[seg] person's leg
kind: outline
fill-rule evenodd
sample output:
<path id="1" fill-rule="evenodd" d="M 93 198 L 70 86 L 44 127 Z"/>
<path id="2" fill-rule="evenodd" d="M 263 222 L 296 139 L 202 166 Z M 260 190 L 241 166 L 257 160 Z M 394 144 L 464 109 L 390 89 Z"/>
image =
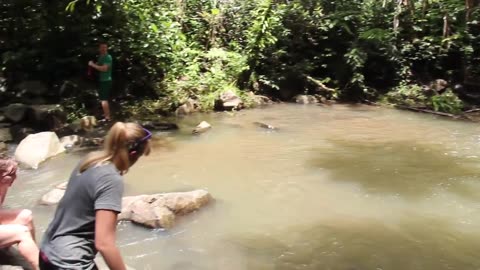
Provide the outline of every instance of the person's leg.
<path id="1" fill-rule="evenodd" d="M 34 240 L 32 239 L 29 228 L 27 226 L 16 224 L 8 224 L 4 225 L 0 225 L 0 248 L 3 248 L 18 244 L 18 250 L 21 255 L 28 261 L 35 270 L 39 270 L 39 250 Z"/>
<path id="2" fill-rule="evenodd" d="M 110 114 L 110 110 L 108 101 L 106 100 L 102 100 L 101 103 L 104 114 L 105 119 L 107 120 L 111 120 Z"/>
<path id="3" fill-rule="evenodd" d="M 31 234 L 33 240 L 35 241 L 35 228 L 33 222 L 33 215 L 31 211 L 27 209 L 0 209 L 0 225 L 9 224 L 17 224 L 26 226 L 29 230 Z"/>
<path id="4" fill-rule="evenodd" d="M 103 112 L 104 114 L 104 118 L 107 120 L 111 120 L 109 103 L 108 100 L 109 100 L 112 83 L 111 81 L 101 81 L 100 84 L 99 99 L 100 97 Z"/>

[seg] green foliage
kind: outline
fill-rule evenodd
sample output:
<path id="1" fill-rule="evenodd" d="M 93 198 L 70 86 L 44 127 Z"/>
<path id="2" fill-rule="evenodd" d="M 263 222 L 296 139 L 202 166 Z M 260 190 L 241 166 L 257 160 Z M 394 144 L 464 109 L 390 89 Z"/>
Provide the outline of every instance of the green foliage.
<path id="1" fill-rule="evenodd" d="M 10 90 L 20 81 L 33 79 L 45 81 L 54 92 L 65 80 L 84 76 L 87 62 L 96 58 L 96 46 L 99 40 L 108 41 L 115 63 L 114 75 L 118 91 L 138 97 L 163 100 L 162 106 L 174 108 L 189 98 L 199 99 L 204 110 L 212 108 L 216 97 L 225 90 L 231 90 L 243 96 L 251 90 L 282 97 L 281 93 L 286 89 L 298 93 L 321 94 L 318 86 L 307 78 L 328 79 L 327 88 L 339 89 L 328 97 L 349 100 L 373 99 L 393 89 L 391 100 L 397 95 L 409 96 L 414 104 L 418 99 L 416 86 L 405 86 L 426 83 L 439 77 L 452 83 L 480 77 L 480 3 L 467 14 L 464 2 L 456 0 L 405 1 L 379 0 L 344 1 L 316 0 L 163 0 L 95 0 L 39 1 L 15 0 L 0 3 L 0 65 Z M 449 107 L 444 105 L 456 103 L 449 97 L 443 95 L 431 100 L 429 107 L 443 111 L 453 111 L 460 106 Z"/>
<path id="2" fill-rule="evenodd" d="M 436 95 L 430 98 L 430 102 L 432 107 L 436 111 L 451 113 L 455 114 L 461 112 L 464 106 L 464 104 L 454 93 L 450 91 L 446 91 L 446 92 L 440 95 Z"/>
<path id="3" fill-rule="evenodd" d="M 425 94 L 421 86 L 417 85 L 400 85 L 385 95 L 381 100 L 386 103 L 397 104 L 412 107 L 425 107 L 428 102 L 428 98 Z"/>
<path id="4" fill-rule="evenodd" d="M 420 85 L 400 85 L 387 94 L 381 99 L 383 103 L 396 104 L 411 107 L 432 109 L 436 111 L 450 113 L 458 113 L 464 108 L 464 104 L 450 89 L 441 94 L 436 94 L 432 96 L 427 95 Z"/>
<path id="5" fill-rule="evenodd" d="M 185 53 L 186 59 L 183 68 L 178 70 L 178 74 L 172 73 L 167 76 L 164 82 L 164 90 L 171 99 L 172 103 L 177 105 L 189 98 L 199 99 L 202 109 L 209 110 L 214 107 L 214 103 L 221 93 L 228 90 L 235 92 L 240 92 L 236 85 L 236 81 L 242 71 L 248 69 L 247 61 L 247 57 L 238 53 L 232 52 L 219 48 L 213 48 L 205 53 L 198 51 L 190 51 Z"/>

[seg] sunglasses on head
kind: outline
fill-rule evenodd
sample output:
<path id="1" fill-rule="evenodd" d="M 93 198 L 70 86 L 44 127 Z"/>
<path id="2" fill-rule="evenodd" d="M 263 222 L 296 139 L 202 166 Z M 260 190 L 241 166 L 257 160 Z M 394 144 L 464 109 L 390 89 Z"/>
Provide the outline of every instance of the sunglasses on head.
<path id="1" fill-rule="evenodd" d="M 132 152 L 143 152 L 142 146 L 144 146 L 145 142 L 152 138 L 152 133 L 148 130 L 144 128 L 142 129 L 146 132 L 146 136 L 132 143 L 129 147 L 129 151 Z M 142 150 L 142 151 L 138 151 L 141 150 Z"/>

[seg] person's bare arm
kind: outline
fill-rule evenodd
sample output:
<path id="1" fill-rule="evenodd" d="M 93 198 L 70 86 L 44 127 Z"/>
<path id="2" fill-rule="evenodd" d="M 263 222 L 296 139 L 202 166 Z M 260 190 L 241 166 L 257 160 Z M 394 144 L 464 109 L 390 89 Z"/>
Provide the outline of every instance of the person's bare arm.
<path id="1" fill-rule="evenodd" d="M 116 212 L 109 210 L 96 210 L 95 233 L 95 245 L 96 249 L 100 252 L 110 270 L 126 270 L 126 268 L 120 253 L 116 245 L 116 236 L 117 214 Z"/>
<path id="2" fill-rule="evenodd" d="M 0 159 L 0 206 L 2 205 L 5 199 L 8 190 L 11 185 L 12 185 L 16 178 L 17 166 L 18 164 L 14 161 L 10 159 Z"/>
<path id="3" fill-rule="evenodd" d="M 101 72 L 104 72 L 108 71 L 109 67 L 109 65 L 98 65 L 91 61 L 89 62 L 89 66 L 90 66 L 97 70 Z"/>
<path id="4" fill-rule="evenodd" d="M 0 207 L 2 206 L 6 196 L 9 186 L 9 185 L 4 184 L 0 183 Z"/>

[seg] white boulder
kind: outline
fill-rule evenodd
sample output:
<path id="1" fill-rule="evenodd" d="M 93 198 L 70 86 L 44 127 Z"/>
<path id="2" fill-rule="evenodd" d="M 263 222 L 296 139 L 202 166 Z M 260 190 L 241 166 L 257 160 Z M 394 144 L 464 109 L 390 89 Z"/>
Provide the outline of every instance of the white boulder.
<path id="1" fill-rule="evenodd" d="M 21 141 L 17 148 L 15 152 L 15 159 L 20 163 L 30 168 L 37 169 L 40 163 L 46 160 L 51 157 L 55 156 L 65 151 L 65 149 L 54 132 L 43 132 L 29 135 Z"/>

